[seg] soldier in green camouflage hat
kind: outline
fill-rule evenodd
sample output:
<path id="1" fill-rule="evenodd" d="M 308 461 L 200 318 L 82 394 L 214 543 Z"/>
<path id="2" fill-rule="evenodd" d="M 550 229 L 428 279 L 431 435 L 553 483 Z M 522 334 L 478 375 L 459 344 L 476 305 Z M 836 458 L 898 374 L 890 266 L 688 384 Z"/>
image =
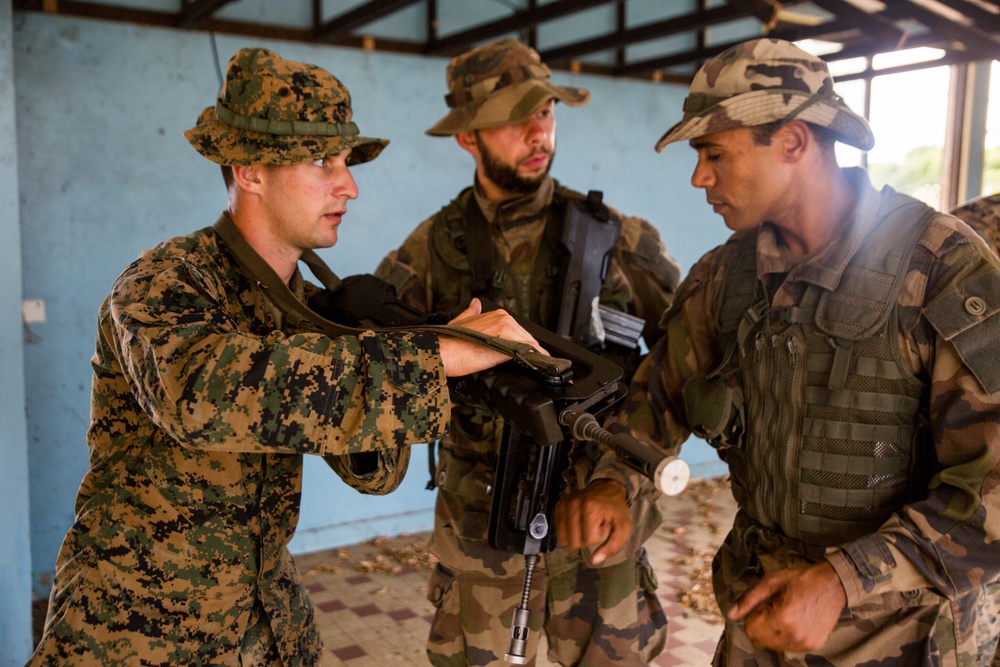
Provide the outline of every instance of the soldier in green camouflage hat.
<path id="1" fill-rule="evenodd" d="M 838 100 L 825 62 L 787 42 L 760 38 L 732 47 L 706 63 L 692 81 L 683 119 L 665 134 L 656 149 L 686 138 L 699 156 L 691 180 L 734 234 L 693 266 L 664 320 L 667 331 L 635 375 L 618 428 L 675 452 L 692 431 L 712 444 L 728 465 L 739 512 L 713 563 L 713 591 L 726 620 L 714 665 L 975 665 L 984 638 L 977 633 L 985 586 L 1000 575 L 1000 268 L 1000 261 L 968 226 L 888 187 L 876 191 L 863 170 L 840 168 L 833 149 L 837 140 L 867 149 L 874 141 L 866 122 Z"/>
<path id="2" fill-rule="evenodd" d="M 29 664 L 58 666 L 129 665 L 179 665 L 310 666 L 318 663 L 322 647 L 311 605 L 287 547 L 298 519 L 303 453 L 321 456 L 345 482 L 363 493 L 388 493 L 399 484 L 409 459 L 407 444 L 440 437 L 452 411 L 445 378 L 489 367 L 508 358 L 447 336 L 409 332 L 333 336 L 292 315 L 284 296 L 301 304 L 319 289 L 304 280 L 296 265 L 305 252 L 334 244 L 349 201 L 359 195 L 348 166 L 373 159 L 388 142 L 361 136 L 352 120 L 349 92 L 337 79 L 319 67 L 285 60 L 267 49 L 240 49 L 231 59 L 219 100 L 185 136 L 200 153 L 223 166 L 230 205 L 214 225 L 145 250 L 117 279 L 99 314 L 88 440 L 91 466 L 79 490 L 76 519 L 60 550 L 43 636 Z M 502 310 L 480 315 L 477 303 L 458 318 L 467 327 L 529 343 L 535 342 Z"/>
<path id="3" fill-rule="evenodd" d="M 554 84 L 535 50 L 512 38 L 482 46 L 453 59 L 446 68 L 448 114 L 426 132 L 434 136 L 451 136 L 475 161 L 474 184 L 422 224 L 380 264 L 376 273 L 395 285 L 402 301 L 427 312 L 454 310 L 478 296 L 487 296 L 509 310 L 559 332 L 561 305 L 565 302 L 569 257 L 560 243 L 567 207 L 585 197 L 559 184 L 549 174 L 555 150 L 555 103 L 581 106 L 589 100 L 588 90 Z M 524 660 L 534 662 L 540 630 L 546 633 L 550 659 L 564 665 L 644 665 L 663 650 L 666 640 L 666 618 L 655 591 L 656 583 L 642 544 L 660 522 L 651 487 L 635 474 L 592 445 L 577 444 L 572 456 L 564 497 L 556 511 L 559 548 L 544 555 L 532 581 L 530 630 Z M 428 655 L 434 665 L 501 665 L 510 644 L 512 611 L 519 604 L 525 568 L 523 555 L 492 549 L 487 542 L 487 518 L 503 424 L 481 408 L 457 405 L 431 477 L 439 484 L 431 549 L 441 562 L 429 583 L 429 598 L 437 608 L 428 643 Z M 597 320 L 604 311 L 605 338 L 589 338 L 590 347 L 631 369 L 639 362 L 638 348 L 613 342 L 611 317 L 630 318 L 649 346 L 663 334 L 657 324 L 679 278 L 679 270 L 650 222 L 609 211 L 620 231 L 607 247 L 610 262 L 602 283 L 600 259 L 580 272 L 593 277 L 594 298 L 576 298 Z M 584 508 L 594 509 L 592 521 L 585 518 Z M 591 218 L 585 225 L 604 225 Z"/>

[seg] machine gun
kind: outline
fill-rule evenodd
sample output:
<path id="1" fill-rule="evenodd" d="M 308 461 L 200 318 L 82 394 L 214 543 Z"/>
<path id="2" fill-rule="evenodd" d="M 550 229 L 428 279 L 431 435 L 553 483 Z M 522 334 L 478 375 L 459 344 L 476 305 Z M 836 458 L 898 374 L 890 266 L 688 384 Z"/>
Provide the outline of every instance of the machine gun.
<path id="1" fill-rule="evenodd" d="M 559 375 L 525 370 L 512 361 L 469 376 L 454 379 L 449 383 L 453 396 L 482 405 L 505 421 L 493 488 L 487 540 L 492 548 L 525 555 L 525 576 L 521 600 L 512 619 L 510 645 L 504 659 L 515 664 L 525 664 L 530 615 L 528 607 L 532 576 L 540 554 L 556 548 L 556 537 L 550 522 L 569 460 L 565 450 L 575 440 L 595 440 L 612 449 L 623 462 L 647 476 L 661 492 L 672 496 L 683 490 L 690 475 L 684 461 L 667 455 L 623 433 L 615 435 L 601 428 L 594 416 L 612 407 L 627 394 L 627 387 L 621 382 L 622 370 L 617 365 L 531 322 L 517 320 L 551 355 L 571 360 L 571 367 Z"/>
<path id="2" fill-rule="evenodd" d="M 518 318 L 518 322 L 553 356 L 570 361 L 563 369 L 527 367 L 513 360 L 483 371 L 448 381 L 454 399 L 483 406 L 504 420 L 501 448 L 493 488 L 488 537 L 491 548 L 525 555 L 525 578 L 520 605 L 516 608 L 511 626 L 511 642 L 505 660 L 524 665 L 529 631 L 529 601 L 532 576 L 540 554 L 556 548 L 556 536 L 550 525 L 568 459 L 565 450 L 575 440 L 594 440 L 613 449 L 623 462 L 647 476 L 661 492 L 672 496 L 682 491 L 690 475 L 686 464 L 625 434 L 613 434 L 600 427 L 594 416 L 612 407 L 627 394 L 620 366 L 534 323 Z M 368 274 L 345 279 L 341 288 L 319 294 L 309 302 L 312 309 L 328 318 L 353 326 L 374 327 L 405 327 L 427 321 L 425 317 L 396 301 L 392 286 Z M 484 302 L 484 311 L 496 305 Z"/>

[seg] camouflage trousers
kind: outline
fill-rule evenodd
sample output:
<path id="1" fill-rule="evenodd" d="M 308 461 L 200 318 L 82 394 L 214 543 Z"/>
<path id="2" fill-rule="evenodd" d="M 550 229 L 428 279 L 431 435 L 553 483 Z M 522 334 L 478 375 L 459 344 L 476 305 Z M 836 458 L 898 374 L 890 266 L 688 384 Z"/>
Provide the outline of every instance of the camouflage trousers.
<path id="1" fill-rule="evenodd" d="M 954 639 L 935 632 L 935 623 L 951 625 L 952 619 L 941 618 L 943 609 L 949 605 L 931 602 L 892 610 L 891 604 L 874 604 L 864 608 L 852 608 L 850 619 L 842 618 L 819 653 L 779 653 L 757 647 L 751 643 L 740 624 L 727 621 L 713 661 L 713 667 L 747 667 L 756 666 L 779 667 L 815 667 L 821 665 L 843 667 L 875 665 L 886 667 L 952 666 L 976 667 L 982 663 L 977 662 L 975 653 L 947 643 Z"/>
<path id="2" fill-rule="evenodd" d="M 667 619 L 655 593 L 656 583 L 643 549 L 636 557 L 606 568 L 572 567 L 553 572 L 542 566 L 546 559 L 542 557 L 534 573 L 529 601 L 530 625 L 526 654 L 529 666 L 535 665 L 540 633 L 544 631 L 550 660 L 565 666 L 596 667 L 608 665 L 645 665 L 663 650 L 667 636 Z M 522 577 L 488 578 L 480 574 L 454 573 L 440 564 L 431 578 L 428 596 L 437 609 L 426 648 L 432 665 L 452 667 L 506 665 L 503 657 L 509 648 L 513 613 L 522 596 Z"/>
<path id="3" fill-rule="evenodd" d="M 884 667 L 987 667 L 996 648 L 996 619 L 997 587 L 985 586 L 954 600 L 949 600 L 929 590 L 883 593 L 860 605 L 845 608 L 833 631 L 821 650 L 815 653 L 780 653 L 756 647 L 746 635 L 741 624 L 727 621 L 713 661 L 714 667 L 748 667 L 752 666 L 795 667 L 880 665 Z M 713 589 L 723 614 L 733 607 L 738 598 L 765 574 L 784 568 L 808 565 L 810 561 L 766 537 L 748 541 L 742 531 L 746 524 L 738 514 L 734 527 L 717 553 L 713 565 Z M 984 593 L 992 589 L 992 599 Z"/>
<path id="4" fill-rule="evenodd" d="M 667 637 L 667 619 L 655 591 L 657 583 L 641 546 L 661 520 L 654 501 L 638 498 L 629 509 L 635 530 L 621 551 L 597 567 L 590 565 L 588 550 L 559 548 L 541 556 L 533 575 L 529 604 L 531 612 L 526 664 L 534 666 L 540 634 L 545 633 L 551 660 L 565 666 L 644 665 L 664 649 Z M 509 649 L 513 611 L 521 602 L 525 558 L 520 554 L 491 549 L 486 542 L 490 497 L 486 489 L 493 481 L 493 473 L 479 456 L 442 449 L 435 476 L 439 485 L 431 549 L 440 562 L 429 583 L 428 598 L 437 608 L 426 648 L 431 664 L 452 667 L 505 665 L 504 656 Z M 582 462 L 571 483 L 577 489 L 585 482 L 588 466 Z"/>

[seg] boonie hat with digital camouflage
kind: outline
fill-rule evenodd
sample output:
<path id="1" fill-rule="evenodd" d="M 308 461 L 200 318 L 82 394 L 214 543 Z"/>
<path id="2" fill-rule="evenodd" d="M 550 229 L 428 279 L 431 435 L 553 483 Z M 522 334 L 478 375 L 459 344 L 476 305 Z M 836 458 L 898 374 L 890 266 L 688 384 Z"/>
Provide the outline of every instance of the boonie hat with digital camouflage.
<path id="1" fill-rule="evenodd" d="M 434 136 L 449 136 L 461 132 L 523 122 L 549 100 L 554 98 L 572 106 L 582 106 L 590 100 L 590 93 L 586 89 L 554 85 L 549 80 L 551 72 L 534 49 L 515 39 L 506 39 L 476 48 L 452 59 L 445 70 L 449 93 L 444 97 L 451 111 L 425 133 Z"/>
<path id="2" fill-rule="evenodd" d="M 694 77 L 684 104 L 684 117 L 655 144 L 657 152 L 673 142 L 696 138 L 714 132 L 796 119 L 831 129 L 842 142 L 868 151 L 874 144 L 874 137 L 866 120 L 851 110 L 833 90 L 833 80 L 825 61 L 786 41 L 765 38 L 753 40 L 731 47 L 704 64 Z"/>
<path id="3" fill-rule="evenodd" d="M 347 88 L 333 75 L 318 66 L 286 60 L 270 50 L 259 48 L 244 48 L 235 53 L 228 63 L 226 78 L 215 107 L 203 111 L 196 126 L 184 133 L 191 145 L 209 160 L 224 165 L 246 165 L 255 164 L 288 165 L 331 155 L 351 148 L 350 165 L 374 159 L 388 143 L 386 139 L 363 137 L 352 119 L 351 99 Z"/>

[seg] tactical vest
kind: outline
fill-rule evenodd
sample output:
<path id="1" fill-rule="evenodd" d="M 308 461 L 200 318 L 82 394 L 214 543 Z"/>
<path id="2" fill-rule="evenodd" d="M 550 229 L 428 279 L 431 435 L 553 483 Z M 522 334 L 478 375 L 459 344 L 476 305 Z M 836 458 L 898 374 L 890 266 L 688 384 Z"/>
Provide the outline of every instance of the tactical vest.
<path id="1" fill-rule="evenodd" d="M 436 309 L 460 311 L 473 297 L 487 297 L 507 310 L 555 331 L 558 319 L 563 276 L 567 260 L 560 248 L 560 228 L 565 202 L 572 198 L 583 200 L 585 196 L 555 182 L 551 205 L 545 211 L 546 223 L 535 259 L 532 278 L 523 285 L 519 283 L 509 266 L 495 253 L 489 224 L 476 203 L 472 187 L 466 188 L 434 217 L 430 232 L 432 250 L 430 268 L 433 283 L 438 286 L 451 286 L 450 296 L 442 299 L 435 295 Z M 469 440 L 481 442 L 484 452 L 492 452 L 492 445 L 486 445 L 495 438 L 493 417 L 479 407 L 460 405 L 453 407 L 453 423 Z M 627 350 L 620 346 L 610 345 L 597 352 L 621 365 L 628 379 L 640 360 L 639 350 Z"/>
<path id="2" fill-rule="evenodd" d="M 489 225 L 476 203 L 472 187 L 465 189 L 435 217 L 430 234 L 435 254 L 432 258 L 431 271 L 433 282 L 438 285 L 460 285 L 459 305 L 466 304 L 474 297 L 485 297 L 497 302 L 503 308 L 553 330 L 563 261 L 558 252 L 558 230 L 552 221 L 559 219 L 563 202 L 570 197 L 583 199 L 582 195 L 555 183 L 552 204 L 546 212 L 547 221 L 534 266 L 534 272 L 528 285 L 519 286 L 510 268 L 495 254 Z"/>
<path id="3" fill-rule="evenodd" d="M 832 292 L 810 283 L 797 307 L 772 310 L 756 270 L 757 230 L 730 242 L 740 244 L 725 281 L 716 323 L 726 360 L 705 379 L 690 382 L 683 388 L 692 430 L 716 446 L 730 467 L 734 496 L 750 518 L 813 557 L 824 547 L 838 545 L 874 531 L 929 481 L 928 463 L 916 453 L 929 436 L 920 408 L 926 387 L 910 371 L 899 354 L 896 303 L 914 248 L 935 210 L 894 193 L 883 204 L 883 214 L 848 264 L 836 289 Z"/>

